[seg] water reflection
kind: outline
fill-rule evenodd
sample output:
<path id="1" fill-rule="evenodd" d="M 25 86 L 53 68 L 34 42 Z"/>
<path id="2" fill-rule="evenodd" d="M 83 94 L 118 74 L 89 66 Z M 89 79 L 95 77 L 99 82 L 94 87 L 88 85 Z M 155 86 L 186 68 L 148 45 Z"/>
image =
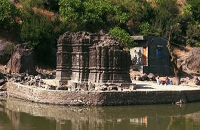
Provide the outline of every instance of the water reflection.
<path id="1" fill-rule="evenodd" d="M 193 129 L 200 130 L 200 103 L 187 104 L 182 106 L 172 105 L 154 105 L 126 106 L 104 107 L 81 107 L 63 106 L 47 105 L 28 102 L 23 101 L 16 99 L 9 98 L 6 100 L 0 99 L 0 130 L 172 130 L 170 129 L 182 130 Z"/>

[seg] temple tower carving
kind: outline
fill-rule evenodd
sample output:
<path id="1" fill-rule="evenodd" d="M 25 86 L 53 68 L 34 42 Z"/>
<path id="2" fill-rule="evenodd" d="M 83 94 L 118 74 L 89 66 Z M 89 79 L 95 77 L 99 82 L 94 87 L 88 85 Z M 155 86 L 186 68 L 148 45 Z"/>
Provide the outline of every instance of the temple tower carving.
<path id="1" fill-rule="evenodd" d="M 119 41 L 107 34 L 99 33 L 91 33 L 81 31 L 83 32 L 71 33 L 67 32 L 62 35 L 58 40 L 57 63 L 57 67 L 56 78 L 60 80 L 63 83 L 68 83 L 68 81 L 78 83 L 86 83 L 84 84 L 93 83 L 103 84 L 106 83 L 131 83 L 129 72 L 129 68 L 131 61 L 131 59 L 129 51 L 124 50 Z"/>

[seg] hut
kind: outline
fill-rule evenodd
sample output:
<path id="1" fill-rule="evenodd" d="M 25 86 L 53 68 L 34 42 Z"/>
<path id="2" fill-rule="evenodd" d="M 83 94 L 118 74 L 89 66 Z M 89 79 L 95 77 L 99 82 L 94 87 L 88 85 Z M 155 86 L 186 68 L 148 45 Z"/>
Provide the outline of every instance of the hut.
<path id="1" fill-rule="evenodd" d="M 170 57 L 167 46 L 167 40 L 168 39 L 159 37 L 151 36 L 132 36 L 133 40 L 138 43 L 136 47 L 130 49 L 130 52 L 132 64 L 131 68 L 134 70 L 137 70 L 143 73 L 145 73 L 147 74 L 151 73 L 159 75 L 169 75 L 173 72 L 172 71 L 170 60 Z"/>

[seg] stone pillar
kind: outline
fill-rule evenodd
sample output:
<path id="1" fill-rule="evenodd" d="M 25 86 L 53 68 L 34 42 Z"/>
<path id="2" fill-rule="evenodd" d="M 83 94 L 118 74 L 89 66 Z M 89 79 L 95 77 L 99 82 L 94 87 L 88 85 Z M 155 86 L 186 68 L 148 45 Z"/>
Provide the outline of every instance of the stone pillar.
<path id="1" fill-rule="evenodd" d="M 89 34 L 80 33 L 80 34 L 76 37 L 80 39 L 74 39 L 74 41 L 72 43 L 72 51 L 73 49 L 72 56 L 72 72 L 71 81 L 74 82 L 82 83 L 86 83 L 88 82 L 89 70 L 89 46 L 91 46 L 91 42 L 90 37 L 86 36 Z M 79 35 L 83 36 L 81 37 L 81 39 Z"/>
<path id="2" fill-rule="evenodd" d="M 72 79 L 70 80 L 77 82 L 87 82 L 88 80 L 88 76 L 89 72 L 88 68 L 88 64 L 89 60 L 88 62 L 89 49 L 85 49 L 87 48 L 87 45 L 84 45 L 80 43 L 78 44 L 73 44 L 72 61 Z"/>
<path id="3" fill-rule="evenodd" d="M 97 55 L 96 46 L 91 46 L 89 49 L 89 68 L 90 72 L 88 80 L 89 84 L 90 82 L 94 83 L 97 82 L 98 78 L 97 77 L 98 70 L 97 66 L 98 68 L 97 63 L 98 59 L 97 61 Z"/>
<path id="4" fill-rule="evenodd" d="M 72 54 L 71 40 L 69 39 L 64 39 L 65 35 L 69 35 L 66 33 L 64 35 L 59 38 L 57 48 L 57 60 L 56 75 L 56 79 L 57 79 L 61 82 L 67 84 L 67 83 L 71 78 L 71 69 L 72 59 L 71 52 Z"/>

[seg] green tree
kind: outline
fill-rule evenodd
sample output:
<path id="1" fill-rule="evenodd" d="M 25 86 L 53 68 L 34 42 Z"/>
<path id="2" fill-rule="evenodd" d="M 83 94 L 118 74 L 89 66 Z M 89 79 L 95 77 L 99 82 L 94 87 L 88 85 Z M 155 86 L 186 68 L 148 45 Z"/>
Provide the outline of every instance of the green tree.
<path id="1" fill-rule="evenodd" d="M 200 1 L 198 0 L 189 0 L 187 5 L 181 10 L 181 20 L 180 18 L 181 29 L 186 38 L 186 44 L 192 46 L 200 46 L 200 37 L 199 39 L 200 35 L 200 26 L 199 28 L 200 24 L 199 25 L 200 21 L 200 14 L 199 16 L 200 10 Z"/>
<path id="2" fill-rule="evenodd" d="M 195 23 L 197 24 L 192 25 L 194 24 L 190 24 L 188 25 L 187 34 L 188 37 L 186 43 L 191 46 L 196 46 L 200 47 L 200 30 L 199 23 Z"/>
<path id="3" fill-rule="evenodd" d="M 60 30 L 59 25 L 58 18 L 52 19 L 47 15 L 42 13 L 37 9 L 43 9 L 44 5 L 44 1 L 42 0 L 20 0 L 22 5 L 21 11 L 22 13 L 22 19 L 23 23 L 21 26 L 21 32 L 20 30 L 21 38 L 22 42 L 24 42 L 28 43 L 29 47 L 34 49 L 38 63 L 42 64 L 46 64 L 55 66 L 55 61 L 56 63 L 55 56 L 53 60 L 52 49 L 54 47 L 56 47 L 56 39 L 58 38 L 58 34 Z M 57 29 L 54 28 L 56 27 Z"/>
<path id="4" fill-rule="evenodd" d="M 52 22 L 47 20 L 47 19 L 39 14 L 36 15 L 31 17 L 27 19 L 24 19 L 23 24 L 21 30 L 21 36 L 22 40 L 29 43 L 29 47 L 34 48 L 39 44 L 44 44 L 46 43 L 51 44 L 52 42 L 53 26 Z"/>
<path id="5" fill-rule="evenodd" d="M 135 43 L 134 41 L 126 31 L 118 27 L 114 27 L 116 28 L 110 29 L 109 33 L 114 37 L 118 38 L 125 48 L 129 48 L 129 49 L 135 46 L 136 45 L 136 41 Z"/>
<path id="6" fill-rule="evenodd" d="M 46 63 L 50 63 L 50 61 L 49 60 L 51 55 L 50 48 L 53 47 L 54 42 L 56 42 L 56 37 L 54 37 L 53 26 L 53 25 L 52 21 L 50 21 L 43 16 L 39 14 L 35 14 L 27 19 L 24 19 L 23 24 L 21 28 L 21 35 L 22 41 L 27 42 L 30 48 L 33 48 L 36 54 L 37 59 L 39 62 Z"/>
<path id="7" fill-rule="evenodd" d="M 159 35 L 159 36 L 163 36 L 167 37 L 169 33 L 169 31 L 171 26 L 176 26 L 177 22 L 177 17 L 179 12 L 178 7 L 176 1 L 177 0 L 154 0 L 155 8 L 154 6 L 155 14 L 155 18 L 152 22 L 152 25 L 155 29 L 156 27 L 156 30 Z"/>
<path id="8" fill-rule="evenodd" d="M 115 27 L 113 26 L 118 25 L 121 23 L 125 23 L 128 19 L 129 17 L 126 9 L 121 6 L 114 5 L 110 0 L 62 0 L 59 3 L 60 6 L 59 11 L 62 17 L 62 20 L 72 26 L 74 31 L 81 30 L 85 30 L 93 32 L 104 29 L 105 30 L 109 30 L 110 27 Z"/>
<path id="9" fill-rule="evenodd" d="M 55 12 L 58 12 L 59 8 L 59 4 L 58 6 L 59 0 L 44 0 L 44 5 L 45 9 L 51 10 Z"/>
<path id="10" fill-rule="evenodd" d="M 193 17 L 195 21 L 199 21 L 200 23 L 200 1 L 198 0 L 189 0 L 188 4 L 189 2 L 189 5 L 191 5 L 190 9 L 192 13 Z"/>
<path id="11" fill-rule="evenodd" d="M 142 5 L 143 5 L 143 1 L 137 0 L 122 0 L 124 1 L 120 0 L 110 0 L 118 6 L 122 6 L 123 7 L 128 11 L 129 17 L 130 18 L 134 21 L 138 21 L 142 19 L 141 18 L 146 14 L 142 11 L 144 11 Z"/>
<path id="12" fill-rule="evenodd" d="M 16 5 L 14 5 L 7 0 L 1 0 L 0 3 L 0 28 L 5 28 L 12 27 L 16 26 L 17 23 L 16 18 L 20 15 L 19 10 L 14 6 Z"/>

